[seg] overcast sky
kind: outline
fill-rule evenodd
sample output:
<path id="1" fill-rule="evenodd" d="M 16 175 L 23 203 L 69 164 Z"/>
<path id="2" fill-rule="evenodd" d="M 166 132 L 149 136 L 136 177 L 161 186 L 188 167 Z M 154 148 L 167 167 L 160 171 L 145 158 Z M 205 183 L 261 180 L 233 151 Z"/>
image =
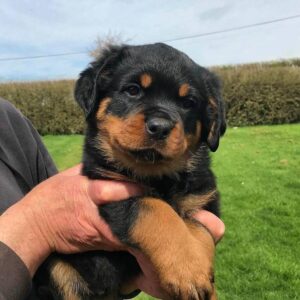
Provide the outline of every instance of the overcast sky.
<path id="1" fill-rule="evenodd" d="M 162 41 L 266 21 L 300 14 L 300 0 L 254 0 L 250 1 L 188 0 L 73 0 L 0 0 L 0 81 L 21 80 L 39 80 L 69 78 L 76 78 L 79 72 L 86 67 L 91 58 L 86 54 L 81 54 L 59 57 L 52 57 L 27 60 L 1 61 L 1 59 L 6 58 L 54 54 L 70 52 L 87 52 L 92 49 L 97 36 L 101 37 L 116 34 L 133 44 L 149 43 Z M 236 31 L 167 43 L 183 51 L 200 64 L 205 66 L 255 62 L 296 57 L 300 57 L 300 18 Z"/>

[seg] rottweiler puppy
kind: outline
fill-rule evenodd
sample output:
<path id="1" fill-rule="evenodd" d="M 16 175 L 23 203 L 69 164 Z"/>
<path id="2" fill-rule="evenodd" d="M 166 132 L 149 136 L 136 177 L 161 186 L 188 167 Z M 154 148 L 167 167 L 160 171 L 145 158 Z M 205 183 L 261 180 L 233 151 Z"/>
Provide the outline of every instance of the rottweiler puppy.
<path id="1" fill-rule="evenodd" d="M 145 195 L 118 202 L 102 205 L 99 209 L 100 215 L 109 225 L 115 236 L 129 247 L 138 249 L 148 257 L 155 269 L 165 294 L 165 299 L 197 300 L 216 299 L 213 277 L 214 240 L 206 229 L 192 218 L 193 213 L 200 209 L 206 209 L 219 216 L 219 197 L 214 176 L 210 168 L 209 150 L 217 151 L 220 137 L 225 131 L 224 104 L 221 96 L 219 80 L 213 73 L 195 63 L 185 54 L 165 44 L 159 43 L 150 45 L 134 46 L 123 45 L 107 47 L 95 61 L 81 73 L 75 87 L 75 97 L 86 116 L 87 126 L 84 150 L 82 173 L 92 179 L 104 178 L 133 181 L 145 186 Z M 135 295 L 124 295 L 132 290 L 129 281 L 141 271 L 134 257 L 126 252 L 112 252 L 96 251 L 83 254 L 51 257 L 48 264 L 51 298 L 67 300 L 92 299 L 124 299 Z"/>

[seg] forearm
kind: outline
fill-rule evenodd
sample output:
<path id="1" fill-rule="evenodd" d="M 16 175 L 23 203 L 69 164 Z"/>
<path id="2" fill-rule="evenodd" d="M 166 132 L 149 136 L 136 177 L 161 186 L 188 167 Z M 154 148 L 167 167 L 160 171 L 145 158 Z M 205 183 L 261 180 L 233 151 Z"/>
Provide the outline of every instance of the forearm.
<path id="1" fill-rule="evenodd" d="M 31 289 L 31 279 L 39 266 L 50 253 L 50 249 L 44 241 L 43 236 L 39 235 L 34 222 L 34 218 L 30 219 L 30 215 L 24 213 L 25 208 L 21 202 L 19 202 L 7 210 L 4 214 L 0 216 L 0 300 L 22 300 L 27 297 Z"/>
<path id="2" fill-rule="evenodd" d="M 26 267 L 31 277 L 32 277 L 39 266 L 50 253 L 50 249 L 44 241 L 43 237 L 38 232 L 33 220 L 30 220 L 30 216 L 24 214 L 22 205 L 18 203 L 7 210 L 0 218 L 0 241 L 11 249 L 20 259 Z M 1 268 L 0 271 L 2 273 Z"/>

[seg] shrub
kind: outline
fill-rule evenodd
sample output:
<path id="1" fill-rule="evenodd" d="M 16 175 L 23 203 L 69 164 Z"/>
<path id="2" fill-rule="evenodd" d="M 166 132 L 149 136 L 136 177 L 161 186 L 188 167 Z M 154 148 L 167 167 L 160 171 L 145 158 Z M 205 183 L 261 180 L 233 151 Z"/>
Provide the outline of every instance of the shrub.
<path id="1" fill-rule="evenodd" d="M 81 110 L 73 98 L 74 80 L 64 80 L 60 81 L 53 81 L 24 83 L 20 83 L 0 84 L 0 96 L 12 102 L 24 115 L 28 117 L 37 129 L 40 134 L 67 134 L 82 133 L 84 129 L 84 118 Z"/>
<path id="2" fill-rule="evenodd" d="M 227 108 L 227 117 L 229 125 L 234 126 L 240 126 L 264 124 L 273 124 L 294 123 L 300 121 L 300 66 L 250 65 L 252 66 L 245 66 L 233 67 L 229 69 L 223 68 L 214 69 L 223 81 L 223 93 Z"/>

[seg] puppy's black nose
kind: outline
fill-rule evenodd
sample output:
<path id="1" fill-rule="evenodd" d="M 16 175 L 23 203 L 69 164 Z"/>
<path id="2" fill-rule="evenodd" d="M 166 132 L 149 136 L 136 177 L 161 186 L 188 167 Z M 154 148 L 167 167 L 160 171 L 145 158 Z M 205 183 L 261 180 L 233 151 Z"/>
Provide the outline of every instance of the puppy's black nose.
<path id="1" fill-rule="evenodd" d="M 158 117 L 154 117 L 147 120 L 146 124 L 146 128 L 147 132 L 149 135 L 151 137 L 158 140 L 164 139 L 167 137 L 174 126 L 174 123 L 170 120 L 163 118 Z"/>

